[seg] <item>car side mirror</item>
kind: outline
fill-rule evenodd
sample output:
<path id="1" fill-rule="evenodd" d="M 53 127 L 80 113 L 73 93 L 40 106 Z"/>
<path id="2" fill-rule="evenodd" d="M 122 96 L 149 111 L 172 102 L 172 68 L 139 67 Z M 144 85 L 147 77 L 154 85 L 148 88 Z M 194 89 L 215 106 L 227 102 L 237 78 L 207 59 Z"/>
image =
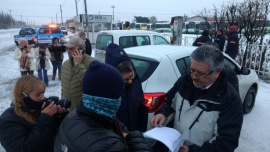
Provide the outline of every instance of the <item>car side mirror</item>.
<path id="1" fill-rule="evenodd" d="M 250 69 L 246 68 L 247 67 L 242 67 L 241 70 L 241 74 L 244 75 L 249 75 L 250 73 Z"/>

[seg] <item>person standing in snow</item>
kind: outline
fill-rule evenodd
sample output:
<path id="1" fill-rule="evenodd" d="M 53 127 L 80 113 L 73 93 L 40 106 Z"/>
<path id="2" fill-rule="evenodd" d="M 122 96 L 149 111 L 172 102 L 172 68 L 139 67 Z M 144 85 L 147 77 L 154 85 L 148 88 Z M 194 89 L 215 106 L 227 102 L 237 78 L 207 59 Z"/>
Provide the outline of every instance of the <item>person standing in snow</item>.
<path id="1" fill-rule="evenodd" d="M 35 61 L 34 63 L 35 56 L 35 52 L 33 48 L 29 45 L 27 40 L 24 38 L 20 38 L 18 41 L 19 45 L 20 46 L 16 47 L 14 57 L 15 60 L 18 60 L 20 72 L 21 72 L 21 76 L 28 75 L 32 75 L 34 74 L 35 66 Z"/>

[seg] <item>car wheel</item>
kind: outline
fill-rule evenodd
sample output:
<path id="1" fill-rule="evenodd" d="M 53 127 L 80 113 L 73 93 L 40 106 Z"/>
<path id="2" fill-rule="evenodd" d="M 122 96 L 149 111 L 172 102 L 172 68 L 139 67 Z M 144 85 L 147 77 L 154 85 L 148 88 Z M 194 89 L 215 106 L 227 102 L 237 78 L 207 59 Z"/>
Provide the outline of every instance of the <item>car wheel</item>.
<path id="1" fill-rule="evenodd" d="M 250 112 L 251 112 L 252 108 L 253 109 L 255 101 L 256 93 L 256 89 L 253 87 L 251 87 L 248 91 L 246 95 L 245 99 L 243 103 L 243 113 L 246 114 Z"/>

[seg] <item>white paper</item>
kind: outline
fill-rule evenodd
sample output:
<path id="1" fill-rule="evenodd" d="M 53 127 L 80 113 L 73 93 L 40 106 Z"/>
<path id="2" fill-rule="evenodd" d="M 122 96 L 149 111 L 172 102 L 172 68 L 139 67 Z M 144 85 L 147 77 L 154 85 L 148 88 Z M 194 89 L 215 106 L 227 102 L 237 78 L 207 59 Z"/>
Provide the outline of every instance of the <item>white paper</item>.
<path id="1" fill-rule="evenodd" d="M 180 147 L 180 143 L 181 145 L 183 142 L 182 137 L 181 139 L 181 134 L 175 129 L 167 127 L 156 127 L 144 133 L 144 137 L 146 138 L 150 138 L 155 139 L 161 142 L 167 146 L 170 150 L 171 152 L 178 151 Z"/>

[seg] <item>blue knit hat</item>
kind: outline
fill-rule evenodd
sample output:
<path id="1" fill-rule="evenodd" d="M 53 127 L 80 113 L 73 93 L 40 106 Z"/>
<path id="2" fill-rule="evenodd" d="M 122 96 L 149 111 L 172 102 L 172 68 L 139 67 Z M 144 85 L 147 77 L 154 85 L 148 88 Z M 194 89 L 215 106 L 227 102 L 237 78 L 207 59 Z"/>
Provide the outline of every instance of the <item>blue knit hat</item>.
<path id="1" fill-rule="evenodd" d="M 88 68 L 85 73 L 82 82 L 82 88 L 83 94 L 100 97 L 112 99 L 119 99 L 123 90 L 124 90 L 124 81 L 121 74 L 120 73 L 117 69 L 112 66 L 108 64 L 101 63 L 97 61 L 94 61 L 89 64 Z"/>
<path id="2" fill-rule="evenodd" d="M 116 44 L 112 43 L 110 44 L 109 44 L 106 50 L 106 52 L 105 63 L 109 64 L 115 67 L 118 64 L 123 61 L 128 60 L 130 61 L 130 59 L 126 52 L 120 47 Z"/>

